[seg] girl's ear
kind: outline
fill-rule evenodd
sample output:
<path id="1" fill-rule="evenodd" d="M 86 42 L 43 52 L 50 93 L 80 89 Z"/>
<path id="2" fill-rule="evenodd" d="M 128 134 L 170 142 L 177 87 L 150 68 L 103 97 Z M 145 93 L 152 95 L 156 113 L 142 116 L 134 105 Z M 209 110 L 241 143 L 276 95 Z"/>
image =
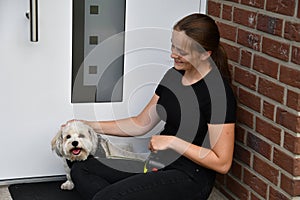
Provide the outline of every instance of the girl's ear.
<path id="1" fill-rule="evenodd" d="M 200 59 L 204 61 L 205 60 L 206 60 L 211 56 L 212 52 L 213 51 L 206 51 L 202 53 L 201 52 Z"/>

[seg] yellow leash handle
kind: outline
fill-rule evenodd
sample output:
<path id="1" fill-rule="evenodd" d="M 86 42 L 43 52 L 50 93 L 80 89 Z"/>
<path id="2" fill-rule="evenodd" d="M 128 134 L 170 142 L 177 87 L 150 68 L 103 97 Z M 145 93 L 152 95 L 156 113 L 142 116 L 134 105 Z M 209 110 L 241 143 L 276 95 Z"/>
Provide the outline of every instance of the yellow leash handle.
<path id="1" fill-rule="evenodd" d="M 148 172 L 147 165 L 147 160 L 144 165 L 144 169 L 143 172 L 146 173 Z"/>

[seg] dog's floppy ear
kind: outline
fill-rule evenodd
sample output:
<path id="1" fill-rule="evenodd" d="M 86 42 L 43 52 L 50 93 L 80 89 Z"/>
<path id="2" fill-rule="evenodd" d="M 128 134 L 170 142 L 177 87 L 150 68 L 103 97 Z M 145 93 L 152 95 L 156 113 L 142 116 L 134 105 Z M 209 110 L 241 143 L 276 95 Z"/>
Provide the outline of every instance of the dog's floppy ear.
<path id="1" fill-rule="evenodd" d="M 63 156 L 63 152 L 62 145 L 63 141 L 62 134 L 62 130 L 59 130 L 59 131 L 56 135 L 52 140 L 51 142 L 51 146 L 53 151 L 55 150 L 56 154 L 61 157 Z"/>
<path id="2" fill-rule="evenodd" d="M 94 128 L 89 127 L 88 130 L 89 133 L 91 138 L 92 144 L 92 146 L 93 148 L 91 153 L 94 154 L 96 151 L 98 147 L 98 137 L 97 133 L 92 129 Z"/>

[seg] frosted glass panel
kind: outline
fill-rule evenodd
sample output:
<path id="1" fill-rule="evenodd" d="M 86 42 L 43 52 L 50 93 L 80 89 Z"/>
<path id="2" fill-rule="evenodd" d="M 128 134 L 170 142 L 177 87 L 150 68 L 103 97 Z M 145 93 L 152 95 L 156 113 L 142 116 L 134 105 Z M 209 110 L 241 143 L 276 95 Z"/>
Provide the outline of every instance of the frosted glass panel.
<path id="1" fill-rule="evenodd" d="M 122 101 L 123 91 L 124 55 L 124 42 L 125 20 L 125 10 L 126 0 L 91 0 L 79 1 L 73 0 L 73 35 L 72 58 L 72 103 L 89 102 L 117 102 Z"/>

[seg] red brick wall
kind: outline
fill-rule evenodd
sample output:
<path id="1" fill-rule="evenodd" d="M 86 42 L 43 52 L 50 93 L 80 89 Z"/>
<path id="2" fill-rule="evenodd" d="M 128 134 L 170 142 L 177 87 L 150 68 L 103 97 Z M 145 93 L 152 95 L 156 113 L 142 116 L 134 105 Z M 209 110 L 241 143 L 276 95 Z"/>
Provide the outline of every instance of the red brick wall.
<path id="1" fill-rule="evenodd" d="M 229 199 L 238 199 L 247 200 L 266 199 L 270 200 L 281 199 L 292 199 L 300 195 L 300 65 L 300 2 L 295 0 L 208 0 L 207 12 L 218 22 L 222 38 L 222 43 L 227 51 L 233 76 L 233 85 L 239 101 L 238 108 L 238 121 L 236 129 L 236 139 L 233 165 L 230 172 L 226 176 L 218 175 L 216 187 Z"/>

